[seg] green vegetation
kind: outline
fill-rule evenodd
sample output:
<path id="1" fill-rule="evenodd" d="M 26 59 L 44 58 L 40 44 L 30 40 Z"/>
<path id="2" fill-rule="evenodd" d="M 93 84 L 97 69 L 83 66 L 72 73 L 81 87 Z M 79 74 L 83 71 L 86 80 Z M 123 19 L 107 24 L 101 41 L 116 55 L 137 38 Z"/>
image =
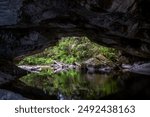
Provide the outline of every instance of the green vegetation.
<path id="1" fill-rule="evenodd" d="M 82 73 L 78 71 L 74 70 L 70 70 L 66 72 L 62 72 L 57 74 L 52 73 L 50 70 L 46 69 L 41 72 L 42 73 L 37 74 L 37 73 L 28 74 L 28 75 L 21 78 L 22 81 L 31 86 L 39 88 L 48 93 L 51 95 L 57 95 L 59 91 L 63 96 L 64 96 L 70 99 L 99 99 L 100 97 L 114 93 L 118 91 L 118 84 L 117 80 L 112 79 L 112 76 L 110 75 L 100 75 L 100 74 L 93 77 L 93 75 Z M 88 78 L 90 77 L 91 79 Z"/>
<path id="2" fill-rule="evenodd" d="M 104 56 L 110 60 L 115 61 L 117 60 L 117 51 L 114 49 L 101 46 L 91 42 L 90 40 L 85 37 L 64 37 L 66 38 L 62 38 L 56 46 L 45 49 L 45 51 L 39 54 L 34 55 L 29 57 L 27 57 L 20 62 L 19 64 L 27 64 L 31 65 L 42 64 L 50 64 L 54 61 L 53 60 L 59 61 L 64 63 L 68 63 L 70 64 L 76 62 L 81 62 L 88 59 L 100 54 L 104 55 Z"/>
<path id="3" fill-rule="evenodd" d="M 108 95 L 117 91 L 118 90 L 118 86 L 116 81 L 114 81 L 111 77 L 113 76 L 99 75 L 95 75 L 93 79 L 93 75 L 87 74 L 82 74 L 81 72 L 74 70 L 70 70 L 66 72 L 54 73 L 51 69 L 45 68 L 39 73 L 32 73 L 27 75 L 20 79 L 22 80 L 22 81 L 31 86 L 39 88 L 48 93 L 53 95 L 53 94 L 57 96 L 58 92 L 71 99 L 97 99 L 102 96 Z M 66 38 L 62 38 L 56 46 L 45 49 L 45 51 L 41 53 L 37 54 L 33 56 L 27 57 L 20 62 L 19 64 L 32 65 L 49 64 L 53 63 L 54 60 L 57 61 L 71 64 L 75 62 L 82 62 L 101 54 L 111 61 L 116 61 L 117 59 L 118 52 L 114 49 L 104 47 L 91 42 L 90 40 L 85 37 L 68 37 Z"/>

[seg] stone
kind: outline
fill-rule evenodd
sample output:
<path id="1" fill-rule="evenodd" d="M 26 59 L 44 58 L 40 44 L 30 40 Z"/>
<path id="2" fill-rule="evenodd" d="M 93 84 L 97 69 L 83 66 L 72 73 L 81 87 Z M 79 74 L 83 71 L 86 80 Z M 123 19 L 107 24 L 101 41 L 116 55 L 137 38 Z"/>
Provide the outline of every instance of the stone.
<path id="1" fill-rule="evenodd" d="M 103 65 L 101 66 L 110 65 L 113 63 L 105 57 L 102 55 L 100 54 L 95 57 L 89 59 L 82 63 L 82 65 L 87 65 L 95 67 L 98 66 L 99 66 Z"/>
<path id="2" fill-rule="evenodd" d="M 100 72 L 108 72 L 108 73 L 115 67 L 112 62 L 102 55 L 100 54 L 95 57 L 89 59 L 81 64 L 81 68 L 84 69 L 86 69 L 91 72 L 99 71 Z"/>
<path id="3" fill-rule="evenodd" d="M 128 64 L 122 64 L 121 68 L 122 67 L 124 69 L 129 69 L 133 66 L 132 65 Z"/>
<path id="4" fill-rule="evenodd" d="M 142 64 L 135 64 L 128 70 L 131 72 L 139 74 L 148 75 L 150 76 L 150 63 L 146 63 Z"/>
<path id="5" fill-rule="evenodd" d="M 0 100 L 26 100 L 28 99 L 24 97 L 19 94 L 9 91 L 8 90 L 0 89 Z"/>
<path id="6" fill-rule="evenodd" d="M 0 0 L 0 26 L 12 25 L 16 24 L 19 20 L 18 15 L 19 17 L 19 12 L 22 6 L 23 0 L 14 0 L 16 1 L 12 0 Z"/>

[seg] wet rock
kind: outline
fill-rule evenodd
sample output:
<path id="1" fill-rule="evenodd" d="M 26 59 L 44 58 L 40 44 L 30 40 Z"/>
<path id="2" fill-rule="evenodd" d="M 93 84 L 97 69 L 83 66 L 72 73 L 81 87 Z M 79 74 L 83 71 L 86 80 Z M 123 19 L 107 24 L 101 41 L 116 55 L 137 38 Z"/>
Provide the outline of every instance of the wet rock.
<path id="1" fill-rule="evenodd" d="M 107 67 L 99 68 L 98 71 L 105 73 L 109 73 L 114 69 L 108 66 Z"/>
<path id="2" fill-rule="evenodd" d="M 122 68 L 125 69 L 130 69 L 132 66 L 133 65 L 127 64 L 122 64 Z"/>
<path id="3" fill-rule="evenodd" d="M 150 75 L 150 63 L 145 63 L 143 64 L 135 64 L 128 70 L 131 72 L 145 75 Z"/>
<path id="4" fill-rule="evenodd" d="M 0 100 L 24 100 L 28 99 L 24 97 L 19 94 L 6 90 L 2 89 L 0 89 Z"/>
<path id="5" fill-rule="evenodd" d="M 82 69 L 86 69 L 91 72 L 97 71 L 102 72 L 110 72 L 114 66 L 112 62 L 102 55 L 97 55 L 96 57 L 92 58 L 91 58 L 88 60 L 82 63 L 81 66 Z"/>
<path id="6" fill-rule="evenodd" d="M 140 62 L 138 63 L 134 63 L 133 65 L 129 64 L 122 64 L 122 71 L 125 72 L 132 72 L 133 73 L 146 75 L 150 75 L 150 63 L 146 63 Z"/>

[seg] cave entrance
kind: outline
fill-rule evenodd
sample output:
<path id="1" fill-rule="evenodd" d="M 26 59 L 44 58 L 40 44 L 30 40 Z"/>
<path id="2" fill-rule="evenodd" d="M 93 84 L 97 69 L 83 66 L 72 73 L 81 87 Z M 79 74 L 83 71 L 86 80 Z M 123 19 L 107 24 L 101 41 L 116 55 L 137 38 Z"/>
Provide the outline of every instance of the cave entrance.
<path id="1" fill-rule="evenodd" d="M 55 95 L 56 99 L 112 99 L 116 99 L 120 98 L 122 99 L 126 99 L 137 96 L 133 94 L 140 95 L 138 91 L 133 89 L 134 84 L 139 84 L 141 81 L 148 84 L 149 80 L 145 80 L 141 79 L 139 75 L 131 74 L 128 72 L 120 72 L 119 66 L 117 66 L 120 53 L 118 50 L 113 49 L 98 45 L 92 42 L 86 37 L 63 37 L 55 46 L 47 48 L 41 53 L 31 56 L 27 57 L 20 62 L 18 66 L 31 72 L 31 73 L 24 77 L 20 78 L 20 81 L 31 87 L 39 89 L 43 91 L 49 95 Z M 140 90 L 146 86 L 141 83 L 140 86 Z M 127 91 L 126 88 L 127 87 L 132 90 L 131 92 Z M 131 66 L 125 66 L 126 68 Z M 139 78 L 137 81 L 137 77 Z M 50 99 L 52 98 L 47 98 Z"/>
<path id="2" fill-rule="evenodd" d="M 54 94 L 57 95 L 58 99 L 98 99 L 104 96 L 118 91 L 118 83 L 113 77 L 112 69 L 115 67 L 115 62 L 116 64 L 118 60 L 119 52 L 112 48 L 108 48 L 97 44 L 92 42 L 86 37 L 63 37 L 55 46 L 47 48 L 41 53 L 31 56 L 25 58 L 19 63 L 19 67 L 20 67 L 29 71 L 32 72 L 26 76 L 22 77 L 20 80 L 30 86 L 38 88 L 52 95 Z"/>
<path id="3" fill-rule="evenodd" d="M 89 59 L 93 57 L 96 57 L 101 54 L 101 57 L 102 55 L 104 60 L 104 57 L 109 60 L 115 62 L 117 61 L 119 52 L 117 50 L 110 48 L 98 45 L 98 44 L 92 42 L 86 37 L 63 37 L 54 47 L 50 47 L 46 49 L 41 53 L 28 57 L 27 57 L 20 62 L 19 65 L 25 65 L 23 64 L 32 65 L 41 65 L 50 64 L 55 61 L 62 62 L 66 64 L 72 64 L 76 62 L 78 62 L 80 63 Z M 100 57 L 99 59 L 101 59 Z"/>

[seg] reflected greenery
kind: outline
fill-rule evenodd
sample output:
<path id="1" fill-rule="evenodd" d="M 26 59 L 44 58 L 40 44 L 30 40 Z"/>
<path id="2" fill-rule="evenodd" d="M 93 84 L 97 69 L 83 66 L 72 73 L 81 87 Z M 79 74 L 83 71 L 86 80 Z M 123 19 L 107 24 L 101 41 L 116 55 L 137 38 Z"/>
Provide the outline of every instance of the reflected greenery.
<path id="1" fill-rule="evenodd" d="M 52 94 L 60 96 L 60 95 L 64 97 L 61 99 L 98 99 L 101 97 L 117 92 L 118 90 L 119 89 L 117 80 L 113 79 L 112 76 L 113 75 L 99 74 L 95 74 L 97 73 L 92 74 L 88 73 L 81 73 L 80 71 L 72 70 L 55 74 L 49 69 L 46 69 L 39 73 L 35 73 L 29 74 L 21 79 L 22 81 L 31 86 L 39 88 L 50 94 Z"/>

